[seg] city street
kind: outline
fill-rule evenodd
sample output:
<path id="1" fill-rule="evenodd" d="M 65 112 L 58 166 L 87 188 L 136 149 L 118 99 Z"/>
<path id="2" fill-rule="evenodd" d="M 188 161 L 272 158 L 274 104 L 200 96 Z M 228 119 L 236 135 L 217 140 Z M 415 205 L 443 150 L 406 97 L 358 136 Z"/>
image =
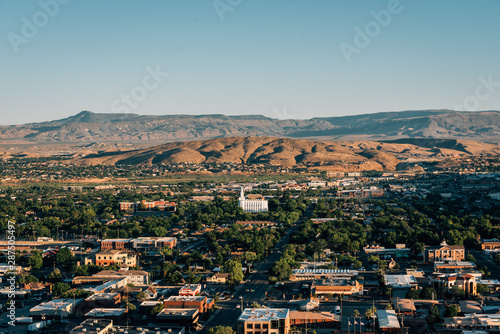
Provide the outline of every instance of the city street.
<path id="1" fill-rule="evenodd" d="M 268 281 L 268 271 L 272 266 L 275 261 L 279 260 L 280 256 L 292 233 L 296 230 L 303 220 L 308 218 L 313 213 L 309 208 L 300 220 L 289 229 L 284 236 L 275 246 L 266 258 L 260 263 L 253 268 L 252 272 L 245 282 L 237 286 L 233 294 L 233 298 L 227 301 L 217 303 L 221 309 L 216 312 L 200 333 L 206 333 L 208 329 L 219 325 L 235 327 L 239 316 L 242 310 L 236 306 L 241 304 L 241 299 L 243 299 L 243 308 L 249 307 L 254 302 L 261 304 L 265 304 L 265 292 L 269 286 Z"/>

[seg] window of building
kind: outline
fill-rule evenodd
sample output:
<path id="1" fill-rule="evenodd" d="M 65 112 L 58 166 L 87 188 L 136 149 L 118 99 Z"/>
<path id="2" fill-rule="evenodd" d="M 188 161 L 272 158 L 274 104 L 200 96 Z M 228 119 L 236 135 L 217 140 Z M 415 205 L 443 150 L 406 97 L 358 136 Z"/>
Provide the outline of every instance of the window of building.
<path id="1" fill-rule="evenodd" d="M 271 329 L 278 329 L 278 320 L 271 320 Z"/>
<path id="2" fill-rule="evenodd" d="M 265 322 L 262 326 L 263 329 L 268 329 L 269 327 L 270 326 L 266 323 Z"/>
<path id="3" fill-rule="evenodd" d="M 251 323 L 247 323 L 247 329 L 253 329 L 253 324 Z"/>
<path id="4" fill-rule="evenodd" d="M 257 329 L 261 329 L 261 325 L 262 324 L 258 323 L 254 325 L 256 326 L 253 328 Z"/>

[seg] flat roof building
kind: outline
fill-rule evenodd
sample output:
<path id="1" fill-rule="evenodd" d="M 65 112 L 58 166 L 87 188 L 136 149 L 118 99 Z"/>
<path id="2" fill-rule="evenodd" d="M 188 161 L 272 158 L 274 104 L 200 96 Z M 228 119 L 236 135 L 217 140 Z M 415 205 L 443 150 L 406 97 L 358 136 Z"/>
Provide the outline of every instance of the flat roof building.
<path id="1" fill-rule="evenodd" d="M 386 286 L 389 286 L 393 288 L 417 288 L 418 284 L 414 276 L 412 275 L 384 275 L 384 281 Z"/>
<path id="2" fill-rule="evenodd" d="M 157 314 L 156 318 L 159 322 L 166 323 L 171 323 L 180 325 L 188 328 L 196 325 L 198 321 L 199 317 L 199 310 L 196 308 L 165 308 Z"/>
<path id="3" fill-rule="evenodd" d="M 401 333 L 401 327 L 398 319 L 395 310 L 377 310 L 378 326 L 380 331 L 384 333 Z"/>
<path id="4" fill-rule="evenodd" d="M 58 298 L 50 301 L 41 303 L 38 305 L 30 309 L 30 317 L 41 319 L 43 314 L 47 319 L 57 319 L 69 317 L 70 315 L 74 313 L 76 306 L 83 302 L 83 299 L 63 298 Z"/>
<path id="5" fill-rule="evenodd" d="M 172 296 L 167 299 L 163 301 L 163 303 L 165 308 L 197 308 L 201 314 L 203 313 L 212 307 L 212 305 L 208 303 L 208 300 L 206 296 Z"/>
<path id="6" fill-rule="evenodd" d="M 357 280 L 345 279 L 339 279 L 333 280 L 314 280 L 311 285 L 311 294 L 319 295 L 326 294 L 341 295 L 339 294 L 348 295 L 354 295 L 363 293 L 363 284 L 360 284 Z"/>
<path id="7" fill-rule="evenodd" d="M 290 311 L 290 322 L 291 326 L 301 327 L 316 328 L 329 328 L 340 329 L 342 320 L 340 315 L 337 315 L 330 312 L 322 312 L 294 311 Z"/>
<path id="8" fill-rule="evenodd" d="M 109 319 L 87 319 L 73 329 L 68 333 L 73 334 L 108 334 L 113 327 L 113 321 Z"/>
<path id="9" fill-rule="evenodd" d="M 179 294 L 179 296 L 195 296 L 200 293 L 201 293 L 201 284 L 186 284 L 180 289 Z"/>
<path id="10" fill-rule="evenodd" d="M 112 319 L 87 319 L 73 329 L 68 333 L 73 334 L 108 334 L 117 333 L 140 334 L 150 333 L 159 334 L 185 334 L 185 328 L 178 326 L 164 326 L 160 325 L 150 326 L 117 326 L 115 321 L 114 323 Z"/>
<path id="11" fill-rule="evenodd" d="M 500 332 L 500 314 L 468 314 L 463 317 L 444 318 L 444 322 L 442 326 L 444 330 L 449 330 L 458 331 L 465 330 L 486 331 L 490 333 Z"/>
<path id="12" fill-rule="evenodd" d="M 127 308 L 95 308 L 85 314 L 85 318 L 109 319 L 111 319 L 117 322 L 120 322 L 125 316 L 127 312 Z"/>
<path id="13" fill-rule="evenodd" d="M 120 304 L 121 300 L 121 294 L 119 293 L 95 293 L 85 299 L 85 303 L 89 306 L 95 308 L 104 307 L 104 308 L 108 307 L 112 307 L 117 305 Z"/>
<path id="14" fill-rule="evenodd" d="M 292 275 L 289 280 L 295 281 L 302 280 L 325 279 L 330 279 L 351 278 L 358 275 L 358 270 L 340 269 L 297 269 L 292 271 Z"/>
<path id="15" fill-rule="evenodd" d="M 258 309 L 254 308 L 248 308 L 243 311 L 238 320 L 237 331 L 238 334 L 247 334 L 259 332 L 271 334 L 285 334 L 289 333 L 290 327 L 290 313 L 289 309 L 267 308 Z"/>

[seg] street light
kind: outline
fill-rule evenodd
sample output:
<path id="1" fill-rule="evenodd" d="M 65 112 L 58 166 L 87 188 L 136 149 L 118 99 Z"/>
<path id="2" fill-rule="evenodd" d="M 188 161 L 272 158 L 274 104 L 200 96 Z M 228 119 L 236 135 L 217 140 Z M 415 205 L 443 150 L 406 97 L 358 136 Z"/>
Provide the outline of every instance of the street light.
<path id="1" fill-rule="evenodd" d="M 239 296 L 241 303 L 241 312 L 243 312 L 243 297 L 241 294 L 240 297 Z"/>

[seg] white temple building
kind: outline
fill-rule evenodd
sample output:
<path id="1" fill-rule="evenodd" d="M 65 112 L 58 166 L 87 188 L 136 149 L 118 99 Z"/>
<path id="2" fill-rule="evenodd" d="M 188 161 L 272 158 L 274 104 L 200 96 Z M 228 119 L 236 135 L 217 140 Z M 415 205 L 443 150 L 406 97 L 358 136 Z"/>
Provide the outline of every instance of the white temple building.
<path id="1" fill-rule="evenodd" d="M 242 208 L 244 212 L 256 213 L 263 212 L 267 212 L 268 210 L 268 200 L 264 199 L 263 197 L 256 199 L 246 199 L 244 193 L 243 188 L 241 188 L 241 191 L 239 199 L 239 207 L 241 207 Z"/>

